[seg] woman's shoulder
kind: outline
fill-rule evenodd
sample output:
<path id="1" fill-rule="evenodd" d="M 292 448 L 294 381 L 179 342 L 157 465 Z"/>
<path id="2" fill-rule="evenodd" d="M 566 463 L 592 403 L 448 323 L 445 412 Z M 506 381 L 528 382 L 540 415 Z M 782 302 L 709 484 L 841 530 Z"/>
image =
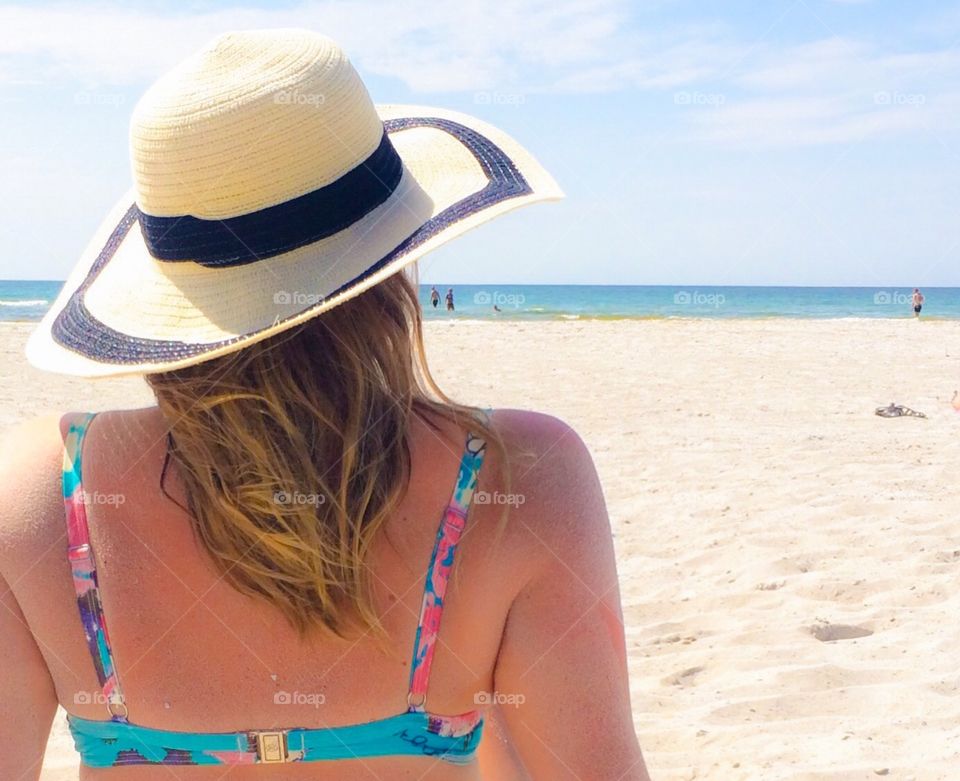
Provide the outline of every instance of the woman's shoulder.
<path id="1" fill-rule="evenodd" d="M 35 501 L 41 498 L 44 491 L 52 485 L 54 475 L 60 476 L 64 436 L 70 418 L 80 413 L 61 414 L 50 414 L 20 422 L 6 429 L 0 437 L 0 511 L 5 517 L 10 515 L 9 506 L 20 506 L 21 501 Z"/>
<path id="2" fill-rule="evenodd" d="M 69 411 L 61 414 L 53 413 L 19 422 L 5 429 L 0 435 L 0 475 L 4 476 L 0 483 L 0 491 L 30 494 L 25 498 L 32 498 L 35 488 L 48 485 L 52 473 L 59 480 L 62 467 L 62 453 L 70 425 L 86 414 L 80 411 Z M 156 407 L 147 408 L 104 411 L 96 414 L 98 429 L 105 426 L 114 434 L 121 429 L 128 431 L 135 429 L 148 434 L 150 429 L 155 428 L 160 413 Z"/>
<path id="3" fill-rule="evenodd" d="M 573 442 L 580 441 L 579 436 L 570 424 L 553 415 L 533 410 L 504 408 L 490 410 L 488 414 L 498 433 L 505 438 L 534 447 L 546 445 L 548 447 L 570 437 Z"/>
<path id="4" fill-rule="evenodd" d="M 503 409 L 492 412 L 491 423 L 503 442 L 508 470 L 496 469 L 498 487 L 511 495 L 505 500 L 516 512 L 520 527 L 542 548 L 553 549 L 586 543 L 600 535 L 610 536 L 610 528 L 598 475 L 589 449 L 580 434 L 568 423 L 552 415 L 526 410 Z"/>
<path id="5" fill-rule="evenodd" d="M 530 410 L 502 409 L 493 411 L 490 417 L 494 429 L 503 441 L 505 453 L 510 465 L 510 474 L 518 486 L 557 498 L 568 498 L 582 488 L 584 482 L 591 483 L 596 473 L 589 451 L 582 437 L 569 423 L 551 415 Z"/>
<path id="6" fill-rule="evenodd" d="M 60 414 L 51 414 L 23 421 L 8 428 L 0 436 L 0 572 L 6 575 L 13 569 L 52 546 L 63 536 L 65 526 L 62 482 L 65 442 L 70 424 L 83 414 L 77 410 Z M 140 410 L 122 410 L 99 413 L 97 426 L 103 425 L 112 430 L 131 430 L 131 425 L 144 428 L 151 415 L 150 407 Z"/>
<path id="7" fill-rule="evenodd" d="M 63 535 L 64 521 L 61 481 L 63 457 L 63 434 L 67 416 L 52 414 L 19 423 L 5 430 L 0 438 L 0 574 L 15 579 L 22 565 L 36 559 Z"/>

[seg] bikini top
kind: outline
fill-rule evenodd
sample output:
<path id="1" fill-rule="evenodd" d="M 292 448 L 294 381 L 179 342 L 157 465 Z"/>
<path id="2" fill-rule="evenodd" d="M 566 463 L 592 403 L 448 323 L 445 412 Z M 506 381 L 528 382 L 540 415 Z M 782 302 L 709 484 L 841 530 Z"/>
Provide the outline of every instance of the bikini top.
<path id="1" fill-rule="evenodd" d="M 67 717 L 81 762 L 88 767 L 139 765 L 233 765 L 268 764 L 407 755 L 435 757 L 457 765 L 471 762 L 481 738 L 484 715 L 478 710 L 454 716 L 436 715 L 425 710 L 429 679 L 443 608 L 447 583 L 485 452 L 484 440 L 468 435 L 452 497 L 442 517 L 431 556 L 414 645 L 406 711 L 394 716 L 356 725 L 314 729 L 272 727 L 225 733 L 192 733 L 152 729 L 130 723 L 111 648 L 98 587 L 95 560 L 88 529 L 82 485 L 81 450 L 84 436 L 94 414 L 82 414 L 71 420 L 65 442 L 63 485 L 70 562 L 83 629 L 110 718 L 106 721 Z"/>

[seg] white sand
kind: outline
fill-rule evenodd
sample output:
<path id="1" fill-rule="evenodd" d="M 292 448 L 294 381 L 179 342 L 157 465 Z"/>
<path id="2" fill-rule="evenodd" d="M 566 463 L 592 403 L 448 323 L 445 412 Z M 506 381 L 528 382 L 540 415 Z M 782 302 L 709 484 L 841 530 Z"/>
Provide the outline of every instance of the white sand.
<path id="1" fill-rule="evenodd" d="M 428 342 L 436 375 L 454 396 L 479 405 L 537 408 L 561 416 L 577 428 L 593 450 L 608 497 L 621 568 L 636 724 L 655 781 L 687 779 L 829 781 L 883 778 L 922 781 L 960 778 L 960 420 L 948 402 L 960 382 L 960 323 L 897 321 L 674 321 L 429 324 Z M 137 405 L 150 399 L 140 380 L 82 383 L 43 375 L 26 367 L 19 356 L 27 328 L 3 324 L 0 328 L 0 426 L 43 411 Z M 51 745 L 44 780 L 74 778 L 72 749 L 60 722 Z M 873 407 L 893 401 L 927 412 L 929 420 L 874 417 Z"/>

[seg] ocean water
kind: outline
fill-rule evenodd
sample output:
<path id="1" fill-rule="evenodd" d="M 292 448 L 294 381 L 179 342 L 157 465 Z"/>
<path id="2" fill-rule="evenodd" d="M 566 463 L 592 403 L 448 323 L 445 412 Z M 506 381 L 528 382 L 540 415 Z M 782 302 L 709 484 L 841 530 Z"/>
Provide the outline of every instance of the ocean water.
<path id="1" fill-rule="evenodd" d="M 436 310 L 430 305 L 430 285 L 420 285 L 420 295 L 426 319 L 568 319 L 745 318 L 896 318 L 912 316 L 911 288 L 891 287 L 748 287 L 551 285 L 436 285 L 442 299 Z M 0 281 L 0 321 L 34 321 L 39 319 L 55 299 L 63 283 L 59 281 Z M 939 319 L 960 319 L 960 288 L 924 288 L 925 302 L 922 316 Z M 447 312 L 444 299 L 450 286 L 454 294 L 455 311 Z"/>
<path id="2" fill-rule="evenodd" d="M 912 316 L 912 288 L 798 287 L 627 286 L 479 285 L 454 285 L 455 315 L 473 318 L 563 319 L 696 318 L 895 318 Z M 924 288 L 923 316 L 946 319 L 960 319 L 960 288 Z M 429 286 L 421 286 L 421 296 L 427 318 L 445 318 L 444 297 L 449 286 L 437 286 L 442 300 L 436 311 L 429 303 Z"/>
<path id="3" fill-rule="evenodd" d="M 27 321 L 38 320 L 54 301 L 63 283 L 59 281 L 54 282 L 48 281 L 0 280 L 0 321 Z"/>

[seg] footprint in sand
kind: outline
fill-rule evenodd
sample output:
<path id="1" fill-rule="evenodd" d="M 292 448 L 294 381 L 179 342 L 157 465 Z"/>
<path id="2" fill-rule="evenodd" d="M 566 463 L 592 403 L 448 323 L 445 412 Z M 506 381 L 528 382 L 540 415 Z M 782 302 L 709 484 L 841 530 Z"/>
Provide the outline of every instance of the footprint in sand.
<path id="1" fill-rule="evenodd" d="M 864 627 L 853 625 L 825 623 L 821 623 L 811 626 L 808 630 L 811 635 L 821 642 L 830 642 L 860 638 L 872 635 L 873 631 Z"/>
<path id="2" fill-rule="evenodd" d="M 691 685 L 695 683 L 695 677 L 705 669 L 701 666 L 695 666 L 681 671 L 666 677 L 660 682 L 666 685 L 679 686 Z"/>
<path id="3" fill-rule="evenodd" d="M 762 591 L 771 591 L 778 590 L 786 585 L 785 579 L 778 579 L 780 580 L 775 580 L 758 583 L 755 588 Z"/>
<path id="4" fill-rule="evenodd" d="M 951 551 L 943 551 L 935 554 L 934 559 L 940 563 L 955 563 L 960 562 L 960 550 L 955 550 Z"/>
<path id="5" fill-rule="evenodd" d="M 680 643 L 687 645 L 695 642 L 698 638 L 698 634 L 689 635 L 673 634 L 656 638 L 652 641 L 651 645 L 669 644 Z"/>

